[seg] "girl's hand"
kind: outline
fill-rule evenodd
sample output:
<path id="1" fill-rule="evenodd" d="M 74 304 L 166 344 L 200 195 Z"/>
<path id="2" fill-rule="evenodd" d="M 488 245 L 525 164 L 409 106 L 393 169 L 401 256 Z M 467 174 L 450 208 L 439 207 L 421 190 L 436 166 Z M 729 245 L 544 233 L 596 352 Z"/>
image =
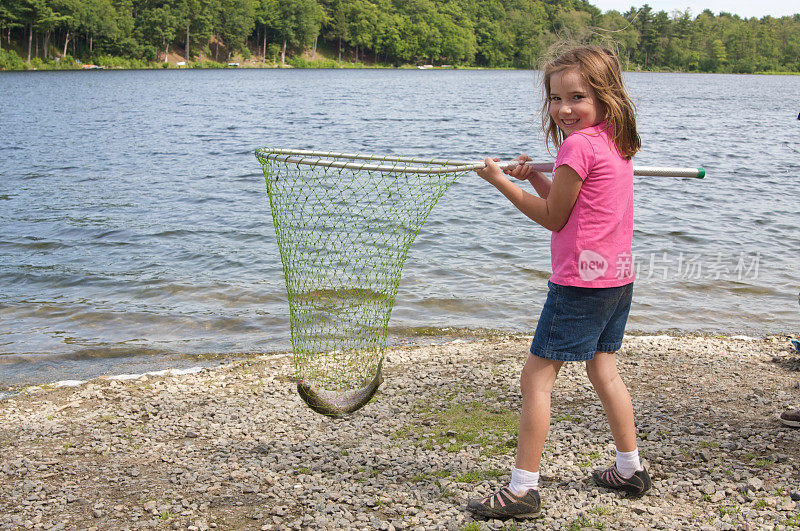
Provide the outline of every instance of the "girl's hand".
<path id="1" fill-rule="evenodd" d="M 530 166 L 525 165 L 525 163 L 532 160 L 531 158 L 524 154 L 513 160 L 519 162 L 518 166 L 511 170 L 506 170 L 505 173 L 520 180 L 529 180 L 534 186 L 536 189 L 536 181 L 549 181 L 543 172 L 536 171 Z"/>
<path id="2" fill-rule="evenodd" d="M 485 161 L 486 166 L 482 169 L 475 171 L 479 176 L 488 182 L 492 183 L 496 182 L 503 177 L 503 170 L 495 163 L 500 160 L 496 158 L 486 158 Z"/>
<path id="3" fill-rule="evenodd" d="M 520 164 L 511 170 L 505 170 L 505 173 L 519 180 L 527 180 L 537 172 L 533 171 L 530 167 L 525 165 L 525 163 L 532 160 L 531 158 L 524 154 L 523 154 L 514 159 L 514 161 Z"/>

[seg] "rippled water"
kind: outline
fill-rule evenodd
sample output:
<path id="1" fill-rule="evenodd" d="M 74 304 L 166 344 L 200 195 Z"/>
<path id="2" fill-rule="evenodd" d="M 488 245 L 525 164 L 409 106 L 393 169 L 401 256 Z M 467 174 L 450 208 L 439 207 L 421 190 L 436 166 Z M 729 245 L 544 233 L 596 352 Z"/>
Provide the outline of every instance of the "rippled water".
<path id="1" fill-rule="evenodd" d="M 539 96 L 533 71 L 362 71 L 229 70 L 219 71 L 0 72 L 0 386 L 194 363 L 192 356 L 270 351 L 289 348 L 288 314 L 283 277 L 262 176 L 252 150 L 264 146 L 477 159 L 490 154 L 509 159 L 522 151 L 542 160 L 551 160 L 536 126 Z M 636 157 L 636 165 L 704 165 L 709 175 L 704 181 L 641 177 L 636 180 L 636 228 L 634 246 L 639 274 L 629 329 L 647 331 L 670 329 L 757 333 L 797 331 L 800 311 L 797 305 L 800 191 L 800 77 L 631 73 L 626 76 L 637 105 L 644 151 Z M 549 233 L 528 220 L 475 175 L 467 175 L 453 185 L 434 210 L 410 252 L 391 322 L 393 338 L 421 328 L 496 328 L 530 333 L 539 314 L 549 274 Z"/>

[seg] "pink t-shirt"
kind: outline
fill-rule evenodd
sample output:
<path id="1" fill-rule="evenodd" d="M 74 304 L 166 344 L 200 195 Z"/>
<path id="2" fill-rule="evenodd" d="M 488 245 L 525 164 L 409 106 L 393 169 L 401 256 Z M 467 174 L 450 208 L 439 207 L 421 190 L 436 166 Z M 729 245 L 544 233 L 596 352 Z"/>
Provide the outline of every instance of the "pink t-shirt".
<path id="1" fill-rule="evenodd" d="M 550 279 L 555 284 L 580 287 L 617 287 L 633 282 L 634 276 L 631 248 L 633 225 L 633 162 L 622 157 L 612 139 L 605 122 L 574 132 L 565 139 L 559 149 L 554 168 L 566 164 L 578 173 L 583 182 L 575 204 L 566 225 L 559 231 L 551 233 L 551 258 L 553 273 Z"/>

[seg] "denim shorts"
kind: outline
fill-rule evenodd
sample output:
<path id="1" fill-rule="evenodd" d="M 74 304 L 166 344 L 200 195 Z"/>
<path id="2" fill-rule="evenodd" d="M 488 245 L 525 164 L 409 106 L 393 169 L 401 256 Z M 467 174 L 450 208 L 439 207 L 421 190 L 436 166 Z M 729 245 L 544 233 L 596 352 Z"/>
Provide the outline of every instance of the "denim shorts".
<path id="1" fill-rule="evenodd" d="M 589 288 L 565 286 L 548 282 L 549 290 L 536 330 L 530 350 L 532 354 L 542 358 L 561 361 L 584 361 L 593 359 L 595 352 L 615 352 L 620 349 L 631 304 L 633 289 L 633 282 L 622 287 L 600 288 Z"/>

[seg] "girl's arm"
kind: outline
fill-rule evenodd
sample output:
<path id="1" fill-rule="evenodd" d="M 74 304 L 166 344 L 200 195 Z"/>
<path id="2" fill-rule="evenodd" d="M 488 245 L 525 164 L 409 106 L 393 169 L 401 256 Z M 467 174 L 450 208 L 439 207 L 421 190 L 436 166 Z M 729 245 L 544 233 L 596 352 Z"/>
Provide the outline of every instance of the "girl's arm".
<path id="1" fill-rule="evenodd" d="M 544 173 L 536 171 L 533 171 L 531 175 L 527 179 L 532 185 L 540 197 L 544 199 L 548 198 L 552 185 L 552 181 L 546 177 Z"/>
<path id="2" fill-rule="evenodd" d="M 523 190 L 507 178 L 497 164 L 490 157 L 485 160 L 486 165 L 484 169 L 477 171 L 478 175 L 498 189 L 505 196 L 524 214 L 547 229 L 556 232 L 563 228 L 570 216 L 583 182 L 577 173 L 570 167 L 566 165 L 559 166 L 554 172 L 553 179 L 548 192 L 546 198 L 537 197 Z"/>

